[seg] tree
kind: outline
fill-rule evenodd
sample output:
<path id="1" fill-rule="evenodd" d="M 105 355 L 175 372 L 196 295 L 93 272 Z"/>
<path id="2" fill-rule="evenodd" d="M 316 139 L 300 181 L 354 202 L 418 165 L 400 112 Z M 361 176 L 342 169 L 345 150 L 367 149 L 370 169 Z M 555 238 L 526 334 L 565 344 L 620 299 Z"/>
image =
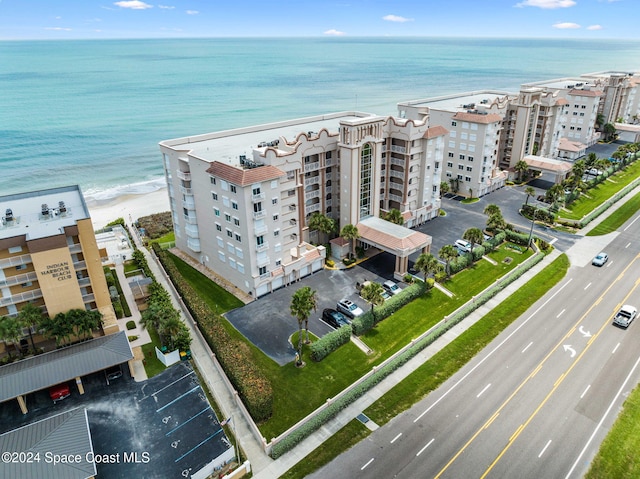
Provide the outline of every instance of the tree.
<path id="1" fill-rule="evenodd" d="M 158 333 L 162 338 L 162 343 L 166 345 L 170 351 L 175 349 L 175 341 L 185 326 L 182 322 L 178 317 L 172 317 L 160 323 L 158 329 Z"/>
<path id="2" fill-rule="evenodd" d="M 545 194 L 546 199 L 553 205 L 551 206 L 557 206 L 556 204 L 560 197 L 564 196 L 564 188 L 559 184 L 554 184 Z"/>
<path id="3" fill-rule="evenodd" d="M 527 187 L 526 187 L 524 191 L 527 196 L 526 197 L 525 205 L 529 204 L 528 203 L 529 198 L 534 195 L 535 195 L 535 190 L 533 187 L 529 186 Z"/>
<path id="4" fill-rule="evenodd" d="M 492 216 L 496 214 L 500 214 L 501 216 L 501 211 L 498 205 L 494 204 L 489 204 L 484 208 L 483 213 L 488 216 Z"/>
<path id="5" fill-rule="evenodd" d="M 576 178 L 581 179 L 584 174 L 586 170 L 586 165 L 584 160 L 576 160 L 572 167 L 572 174 L 574 178 Z"/>
<path id="6" fill-rule="evenodd" d="M 384 215 L 383 219 L 392 223 L 399 225 L 403 225 L 404 223 L 404 219 L 401 212 L 397 209 L 396 210 L 395 208 L 390 210 Z"/>
<path id="7" fill-rule="evenodd" d="M 462 238 L 470 242 L 471 244 L 471 251 L 470 251 L 472 260 L 473 262 L 473 249 L 476 244 L 481 244 L 483 239 L 483 233 L 481 229 L 477 228 L 469 228 L 463 234 Z"/>
<path id="8" fill-rule="evenodd" d="M 9 356 L 9 360 L 13 360 L 9 349 L 7 343 L 11 341 L 14 345 L 14 348 L 18 349 L 22 356 L 22 352 L 16 345 L 22 337 L 22 327 L 19 321 L 16 317 L 4 316 L 0 318 L 0 337 L 4 341 L 6 350 Z"/>
<path id="9" fill-rule="evenodd" d="M 524 160 L 520 160 L 515 164 L 514 169 L 518 174 L 518 181 L 522 181 L 523 174 L 528 171 L 529 167 L 529 166 Z"/>
<path id="10" fill-rule="evenodd" d="M 309 217 L 308 226 L 310 230 L 314 230 L 318 231 L 328 237 L 332 233 L 336 230 L 336 224 L 335 220 L 326 216 L 319 212 L 315 212 Z"/>
<path id="11" fill-rule="evenodd" d="M 588 169 L 594 167 L 597 160 L 597 156 L 595 153 L 591 152 L 592 153 L 589 153 L 584 161 L 586 169 Z"/>
<path id="12" fill-rule="evenodd" d="M 382 294 L 384 292 L 384 288 L 379 283 L 375 282 L 369 282 L 361 288 L 360 294 L 366 301 L 371 303 L 371 309 L 373 313 L 374 305 L 377 306 L 383 303 L 384 301 Z"/>
<path id="13" fill-rule="evenodd" d="M 428 275 L 434 273 L 438 271 L 439 262 L 432 254 L 428 253 L 423 253 L 418 256 L 414 266 L 417 271 L 423 273 L 423 278 L 425 282 Z"/>
<path id="14" fill-rule="evenodd" d="M 302 325 L 305 324 L 305 328 L 307 332 L 307 343 L 309 342 L 308 331 L 308 319 L 312 310 L 317 311 L 317 301 L 316 292 L 309 287 L 305 286 L 296 291 L 293 296 L 291 301 L 290 308 L 291 315 L 297 318 L 299 326 L 298 351 L 298 361 L 297 366 L 302 365 L 302 346 L 303 342 L 302 333 Z"/>
<path id="15" fill-rule="evenodd" d="M 355 257 L 355 247 L 356 241 L 360 236 L 359 232 L 356 226 L 351 224 L 347 224 L 341 229 L 340 236 L 346 240 L 352 242 L 351 247 L 351 257 Z"/>
<path id="16" fill-rule="evenodd" d="M 610 123 L 606 123 L 603 127 L 603 132 L 605 135 L 605 139 L 606 141 L 610 141 L 614 138 L 616 133 L 616 129 L 614 125 Z"/>
<path id="17" fill-rule="evenodd" d="M 42 316 L 42 310 L 37 306 L 31 303 L 25 303 L 18 314 L 18 319 L 22 327 L 28 328 L 29 337 L 34 353 L 36 349 L 31 329 L 34 325 L 38 325 L 41 320 Z"/>
<path id="18" fill-rule="evenodd" d="M 446 264 L 445 270 L 448 278 L 450 275 L 450 262 L 458 256 L 458 250 L 453 245 L 447 244 L 449 245 L 445 245 L 439 250 L 438 255 Z"/>
<path id="19" fill-rule="evenodd" d="M 486 226 L 489 231 L 502 230 L 506 228 L 507 226 L 506 222 L 503 217 L 500 209 L 497 205 L 493 204 L 488 204 L 484 209 L 484 214 L 488 215 Z"/>
<path id="20" fill-rule="evenodd" d="M 446 194 L 450 191 L 450 187 L 448 183 L 446 181 L 442 181 L 440 184 L 440 195 L 441 197 Z"/>

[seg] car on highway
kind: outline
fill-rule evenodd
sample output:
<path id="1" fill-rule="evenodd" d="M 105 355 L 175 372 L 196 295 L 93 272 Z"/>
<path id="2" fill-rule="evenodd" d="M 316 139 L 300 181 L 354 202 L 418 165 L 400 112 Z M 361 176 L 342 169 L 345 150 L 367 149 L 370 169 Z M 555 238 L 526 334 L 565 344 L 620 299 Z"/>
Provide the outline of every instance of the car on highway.
<path id="1" fill-rule="evenodd" d="M 339 328 L 346 325 L 350 325 L 350 321 L 340 312 L 330 308 L 325 308 L 322 313 L 322 320 L 331 326 L 335 328 Z"/>
<path id="2" fill-rule="evenodd" d="M 608 260 L 608 254 L 604 252 L 600 252 L 597 256 L 593 258 L 592 263 L 592 265 L 599 266 L 603 266 Z"/>
<path id="3" fill-rule="evenodd" d="M 352 319 L 359 316 L 363 314 L 364 312 L 358 305 L 351 301 L 347 299 L 343 299 L 337 303 L 336 308 L 337 310 L 347 316 L 347 317 Z"/>
<path id="4" fill-rule="evenodd" d="M 386 280 L 382 285 L 385 290 L 390 294 L 394 295 L 398 294 L 402 291 L 396 283 L 390 280 Z"/>
<path id="5" fill-rule="evenodd" d="M 625 329 L 630 325 L 637 315 L 637 309 L 630 305 L 623 305 L 614 318 L 613 323 L 615 325 Z"/>

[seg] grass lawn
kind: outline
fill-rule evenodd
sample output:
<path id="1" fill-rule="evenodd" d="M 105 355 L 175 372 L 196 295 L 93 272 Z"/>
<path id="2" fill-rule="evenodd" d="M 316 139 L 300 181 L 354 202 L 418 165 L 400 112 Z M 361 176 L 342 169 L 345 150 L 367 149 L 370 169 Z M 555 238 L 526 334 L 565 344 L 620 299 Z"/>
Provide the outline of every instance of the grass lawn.
<path id="1" fill-rule="evenodd" d="M 640 390 L 637 386 L 629 397 L 625 400 L 623 409 L 601 446 L 599 451 L 592 462 L 589 470 L 584 479 L 598 479 L 603 478 L 630 479 L 640 477 L 640 456 L 638 452 L 640 448 Z"/>
<path id="2" fill-rule="evenodd" d="M 640 194 L 637 194 L 623 204 L 607 218 L 589 232 L 586 236 L 595 236 L 607 234 L 616 230 L 630 218 L 640 210 Z"/>
<path id="3" fill-rule="evenodd" d="M 244 303 L 223 288 L 189 265 L 173 254 L 169 253 L 170 257 L 182 275 L 196 290 L 204 301 L 205 300 L 213 311 L 220 314 L 244 305 Z"/>
<path id="4" fill-rule="evenodd" d="M 158 374 L 166 369 L 163 363 L 157 359 L 155 349 L 156 345 L 159 349 L 161 345 L 159 337 L 154 328 L 150 328 L 148 329 L 152 342 L 141 346 L 145 358 L 144 365 L 148 378 L 150 378 Z"/>
<path id="5" fill-rule="evenodd" d="M 173 231 L 170 232 L 160 237 L 155 239 L 149 240 L 149 243 L 157 243 L 161 244 L 166 243 L 175 242 L 175 235 Z"/>
<path id="6" fill-rule="evenodd" d="M 586 196 L 584 195 L 567 207 L 567 210 L 562 210 L 559 216 L 565 219 L 579 220 L 612 197 L 616 193 L 636 179 L 640 174 L 640 161 L 635 161 L 623 171 L 620 171 L 595 187 L 586 191 Z"/>

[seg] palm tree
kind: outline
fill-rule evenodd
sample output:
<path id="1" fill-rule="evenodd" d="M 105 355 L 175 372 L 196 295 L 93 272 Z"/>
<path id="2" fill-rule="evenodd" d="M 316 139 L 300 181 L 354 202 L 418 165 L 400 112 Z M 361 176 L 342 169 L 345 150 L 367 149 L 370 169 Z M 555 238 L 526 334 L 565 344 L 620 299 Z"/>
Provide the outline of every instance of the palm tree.
<path id="1" fill-rule="evenodd" d="M 610 123 L 606 123 L 603 127 L 603 131 L 605 135 L 605 141 L 609 141 L 613 139 L 616 133 L 616 129 L 614 125 Z"/>
<path id="2" fill-rule="evenodd" d="M 170 350 L 174 349 L 176 339 L 182 330 L 184 325 L 178 317 L 172 317 L 164 321 L 159 324 L 158 331 L 163 340 L 163 345 L 165 342 Z"/>
<path id="3" fill-rule="evenodd" d="M 12 360 L 13 358 L 8 347 L 7 343 L 11 341 L 14 345 L 14 348 L 18 349 L 16 345 L 22 336 L 22 327 L 19 321 L 16 317 L 4 316 L 0 318 L 0 336 L 5 344 L 5 349 L 9 355 L 9 359 Z M 21 349 L 19 350 L 21 355 L 22 355 Z"/>
<path id="4" fill-rule="evenodd" d="M 483 209 L 484 214 L 488 215 L 486 226 L 488 230 L 492 231 L 505 229 L 507 225 L 503 217 L 500 209 L 497 205 L 493 204 L 489 204 Z"/>
<path id="5" fill-rule="evenodd" d="M 397 209 L 393 208 L 386 213 L 383 218 L 385 220 L 398 225 L 403 225 L 404 223 L 404 219 L 401 212 Z"/>
<path id="6" fill-rule="evenodd" d="M 428 253 L 421 253 L 418 257 L 413 267 L 418 271 L 423 273 L 423 278 L 425 282 L 429 274 L 437 272 L 439 264 L 436 258 L 432 254 Z"/>
<path id="7" fill-rule="evenodd" d="M 597 160 L 598 159 L 596 154 L 592 152 L 590 153 L 589 153 L 584 161 L 586 169 L 588 169 L 595 166 L 595 164 Z"/>
<path id="8" fill-rule="evenodd" d="M 351 246 L 352 246 L 351 256 L 355 258 L 355 247 L 356 241 L 360 236 L 359 232 L 356 226 L 350 224 L 346 224 L 340 232 L 340 236 L 346 240 L 352 242 Z"/>
<path id="9" fill-rule="evenodd" d="M 21 309 L 18 315 L 18 319 L 22 326 L 28 328 L 29 338 L 34 352 L 36 350 L 32 332 L 31 330 L 33 326 L 39 324 L 42 317 L 42 310 L 37 306 L 31 303 L 26 303 Z"/>
<path id="10" fill-rule="evenodd" d="M 371 307 L 372 313 L 375 306 L 382 304 L 384 301 L 382 294 L 384 292 L 384 288 L 379 283 L 375 282 L 369 282 L 361 288 L 360 294 L 366 301 L 371 303 Z"/>
<path id="11" fill-rule="evenodd" d="M 527 163 L 524 160 L 520 160 L 515 164 L 514 169 L 518 174 L 518 181 L 522 181 L 522 177 L 524 173 L 528 171 L 529 167 Z"/>
<path id="12" fill-rule="evenodd" d="M 458 250 L 453 245 L 447 244 L 449 245 L 445 245 L 439 250 L 438 255 L 441 259 L 445 261 L 446 265 L 445 270 L 448 278 L 450 275 L 450 262 L 458 256 Z"/>
<path id="13" fill-rule="evenodd" d="M 526 187 L 524 191 L 527 196 L 526 195 L 525 207 L 528 203 L 528 199 L 532 196 L 535 195 L 535 190 L 533 187 L 529 186 L 527 187 Z"/>
<path id="14" fill-rule="evenodd" d="M 442 181 L 440 184 L 440 197 L 441 197 L 450 191 L 450 185 L 446 181 Z"/>
<path id="15" fill-rule="evenodd" d="M 477 228 L 469 228 L 463 234 L 462 238 L 470 242 L 471 244 L 471 251 L 470 251 L 472 260 L 473 262 L 473 249 L 476 244 L 481 244 L 483 239 L 483 234 L 481 229 Z"/>
<path id="16" fill-rule="evenodd" d="M 309 217 L 308 226 L 310 230 L 315 230 L 328 236 L 336 230 L 336 224 L 335 220 L 324 215 L 322 213 L 316 212 Z"/>
<path id="17" fill-rule="evenodd" d="M 492 216 L 496 214 L 500 214 L 501 216 L 501 211 L 498 205 L 494 204 L 489 204 L 484 208 L 483 213 L 488 216 Z"/>
<path id="18" fill-rule="evenodd" d="M 309 343 L 308 330 L 308 319 L 312 310 L 317 311 L 317 301 L 316 292 L 309 287 L 305 286 L 297 290 L 293 295 L 290 306 L 290 312 L 298 321 L 299 327 L 298 350 L 298 367 L 302 362 L 302 346 L 303 342 L 302 333 L 302 325 L 305 324 L 305 328 L 307 332 L 307 337 L 306 342 Z"/>
<path id="19" fill-rule="evenodd" d="M 581 160 L 577 160 L 573 165 L 572 167 L 572 171 L 573 177 L 582 178 L 586 170 L 586 166 L 585 161 Z"/>
<path id="20" fill-rule="evenodd" d="M 552 205 L 552 206 L 556 206 L 558 199 L 564 195 L 564 188 L 559 184 L 554 184 L 545 194 L 546 197 Z"/>

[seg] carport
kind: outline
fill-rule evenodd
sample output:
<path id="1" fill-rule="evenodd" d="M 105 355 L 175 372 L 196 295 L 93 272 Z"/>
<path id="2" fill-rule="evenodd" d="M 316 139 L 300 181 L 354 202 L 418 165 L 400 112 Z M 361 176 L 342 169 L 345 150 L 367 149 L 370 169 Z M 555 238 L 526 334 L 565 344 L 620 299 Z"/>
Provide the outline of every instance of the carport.
<path id="1" fill-rule="evenodd" d="M 356 226 L 360 236 L 359 240 L 384 251 L 395 255 L 396 259 L 395 263 L 394 278 L 401 280 L 408 272 L 408 262 L 409 256 L 415 252 L 420 251 L 427 254 L 430 250 L 432 238 L 425 234 L 390 222 L 376 217 L 369 217 L 359 222 Z"/>
<path id="2" fill-rule="evenodd" d="M 571 171 L 572 167 L 572 164 L 568 162 L 544 157 L 535 155 L 527 155 L 522 160 L 526 162 L 530 169 L 539 170 L 555 174 L 554 184 L 560 184 L 565 179 Z"/>
<path id="3" fill-rule="evenodd" d="M 0 402 L 16 398 L 24 415 L 28 412 L 25 398 L 27 394 L 44 389 L 54 385 L 74 380 L 80 394 L 84 394 L 84 390 L 81 377 L 133 360 L 133 355 L 125 330 L 115 334 L 105 336 L 22 360 L 0 367 L 0 382 L 3 386 L 0 390 Z"/>

